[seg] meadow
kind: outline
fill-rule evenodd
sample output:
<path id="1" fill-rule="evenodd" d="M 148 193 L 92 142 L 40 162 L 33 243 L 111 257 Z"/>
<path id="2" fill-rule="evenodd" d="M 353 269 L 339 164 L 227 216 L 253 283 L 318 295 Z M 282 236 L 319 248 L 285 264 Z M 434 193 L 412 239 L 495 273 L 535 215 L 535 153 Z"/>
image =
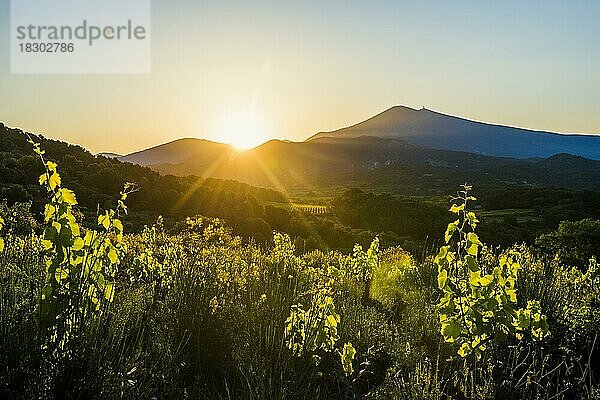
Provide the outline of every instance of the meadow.
<path id="1" fill-rule="evenodd" d="M 63 185 L 59 165 L 45 159 L 43 148 L 31 142 L 44 171 L 38 181 L 47 194 L 41 226 L 36 226 L 35 217 L 24 204 L 1 207 L 0 300 L 0 398 L 95 398 L 318 399 L 566 399 L 599 397 L 597 337 L 600 325 L 600 272 L 596 259 L 564 261 L 561 251 L 550 255 L 532 246 L 516 245 L 504 249 L 486 246 L 477 235 L 478 217 L 470 208 L 475 199 L 468 184 L 461 187 L 448 205 L 449 225 L 439 232 L 439 244 L 433 253 L 410 253 L 399 247 L 383 247 L 375 236 L 369 246 L 356 245 L 351 252 L 300 251 L 289 236 L 274 232 L 272 245 L 241 240 L 222 220 L 200 216 L 189 217 L 167 230 L 161 218 L 138 233 L 126 233 L 121 220 L 127 212 L 127 200 L 139 188 L 126 183 L 112 209 L 98 211 L 93 221 L 84 225 L 76 194 Z"/>

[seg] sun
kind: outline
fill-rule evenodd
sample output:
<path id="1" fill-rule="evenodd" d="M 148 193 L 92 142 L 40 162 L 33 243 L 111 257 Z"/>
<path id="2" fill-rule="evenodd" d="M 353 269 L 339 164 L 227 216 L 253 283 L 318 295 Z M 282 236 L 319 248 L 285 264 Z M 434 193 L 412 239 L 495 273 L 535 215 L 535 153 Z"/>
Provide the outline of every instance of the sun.
<path id="1" fill-rule="evenodd" d="M 217 133 L 220 141 L 230 144 L 240 150 L 245 150 L 253 148 L 263 143 L 268 140 L 265 130 L 265 126 L 262 120 L 255 114 L 251 112 L 244 111 L 227 114 L 223 119 Z"/>

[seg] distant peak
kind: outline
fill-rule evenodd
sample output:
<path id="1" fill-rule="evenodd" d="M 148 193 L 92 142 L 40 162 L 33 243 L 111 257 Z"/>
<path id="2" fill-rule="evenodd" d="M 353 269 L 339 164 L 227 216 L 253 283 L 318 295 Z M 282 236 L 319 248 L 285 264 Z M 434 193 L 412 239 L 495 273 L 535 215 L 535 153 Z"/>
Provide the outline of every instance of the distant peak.
<path id="1" fill-rule="evenodd" d="M 393 111 L 391 110 L 398 111 L 407 111 L 411 112 L 420 111 L 411 107 L 403 105 L 397 105 L 393 106 L 385 111 Z M 425 108 L 423 107 L 421 110 L 422 110 Z"/>

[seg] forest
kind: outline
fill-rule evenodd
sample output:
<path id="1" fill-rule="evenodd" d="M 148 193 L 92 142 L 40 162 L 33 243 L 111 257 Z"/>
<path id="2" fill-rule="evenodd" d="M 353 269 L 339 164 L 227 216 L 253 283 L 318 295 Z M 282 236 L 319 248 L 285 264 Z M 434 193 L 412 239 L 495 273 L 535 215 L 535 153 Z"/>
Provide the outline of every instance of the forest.
<path id="1" fill-rule="evenodd" d="M 78 194 L 78 209 L 84 225 L 96 215 L 99 208 L 110 208 L 118 199 L 118 193 L 124 182 L 134 182 L 138 190 L 129 200 L 129 211 L 122 221 L 128 232 L 141 232 L 145 226 L 154 223 L 157 215 L 162 215 L 165 226 L 170 229 L 189 216 L 200 215 L 224 220 L 234 233 L 247 241 L 251 238 L 258 244 L 272 244 L 273 230 L 288 234 L 302 250 L 335 250 L 350 252 L 356 243 L 367 246 L 376 235 L 385 247 L 399 245 L 418 252 L 423 250 L 423 241 L 433 244 L 450 219 L 447 210 L 448 197 L 458 185 L 446 188 L 443 196 L 415 196 L 422 191 L 417 187 L 412 195 L 385 193 L 386 185 L 379 190 L 348 187 L 329 198 L 318 200 L 316 207 L 327 206 L 331 213 L 315 214 L 290 205 L 290 201 L 315 202 L 312 196 L 291 199 L 289 194 L 271 189 L 252 186 L 237 181 L 189 176 L 162 175 L 148 168 L 105 157 L 93 155 L 81 147 L 31 134 L 44 147 L 47 159 L 61 165 L 65 185 Z M 506 247 L 516 243 L 533 244 L 540 235 L 556 231 L 561 221 L 579 221 L 585 219 L 600 219 L 600 192 L 541 186 L 496 185 L 478 186 L 475 207 L 481 211 L 480 235 L 490 245 Z M 33 155 L 25 133 L 20 130 L 0 125 L 0 200 L 5 200 L 8 206 L 18 203 L 30 203 L 30 209 L 39 223 L 47 197 L 37 182 L 43 168 Z"/>

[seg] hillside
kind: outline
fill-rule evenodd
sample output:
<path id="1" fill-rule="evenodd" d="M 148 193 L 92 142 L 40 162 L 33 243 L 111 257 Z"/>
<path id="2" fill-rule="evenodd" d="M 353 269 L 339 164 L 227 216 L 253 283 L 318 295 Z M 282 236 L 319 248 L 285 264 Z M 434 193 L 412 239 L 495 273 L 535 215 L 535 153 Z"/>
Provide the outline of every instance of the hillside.
<path id="1" fill-rule="evenodd" d="M 200 140 L 188 139 L 174 143 L 183 158 L 187 155 L 187 163 L 152 166 L 166 173 L 178 169 L 182 176 L 162 175 L 149 168 L 90 153 L 81 147 L 32 135 L 44 148 L 48 159 L 58 163 L 64 185 L 78 193 L 79 210 L 90 220 L 94 220 L 97 210 L 113 206 L 124 183 L 133 181 L 140 189 L 128 198 L 130 214 L 123 219 L 128 229 L 139 230 L 162 214 L 168 227 L 195 214 L 221 218 L 241 236 L 263 242 L 271 240 L 273 230 L 285 232 L 297 239 L 304 249 L 317 248 L 349 249 L 355 243 L 366 243 L 377 233 L 383 243 L 410 246 L 412 241 L 435 236 L 443 228 L 447 197 L 463 182 L 472 182 L 477 188 L 477 197 L 485 211 L 509 210 L 500 214 L 496 211 L 489 222 L 482 225 L 484 238 L 498 244 L 510 244 L 518 236 L 520 240 L 530 242 L 538 235 L 557 227 L 560 221 L 600 217 L 599 162 L 569 155 L 558 155 L 545 159 L 518 160 L 422 148 L 400 140 L 370 137 L 348 138 L 323 138 L 304 143 L 271 141 L 251 151 L 237 152 L 228 146 Z M 0 200 L 5 199 L 9 205 L 30 200 L 33 213 L 41 215 L 45 198 L 37 183 L 42 169 L 22 131 L 0 126 Z M 306 209 L 325 208 L 332 212 L 316 215 L 291 206 L 287 194 L 266 187 L 284 190 L 303 203 Z M 169 143 L 153 149 L 155 161 L 177 161 Z M 512 231 L 500 236 L 497 229 L 512 215 L 528 215 L 512 224 Z M 547 186 L 596 189 L 592 192 L 544 188 Z M 221 147 L 224 153 L 211 150 Z M 254 186 L 238 181 L 255 182 Z"/>
<path id="2" fill-rule="evenodd" d="M 5 126 L 0 123 L 0 211 L 21 202 L 19 210 L 29 210 L 42 223 L 47 196 L 39 185 L 39 177 L 43 172 L 43 167 L 27 140 L 27 135 L 40 144 L 47 160 L 57 163 L 63 185 L 77 194 L 77 213 L 85 225 L 94 225 L 99 210 L 114 207 L 125 182 L 133 182 L 138 190 L 127 198 L 129 214 L 121 217 L 128 232 L 143 230 L 144 226 L 154 223 L 160 215 L 166 228 L 174 229 L 189 217 L 198 216 L 220 218 L 238 235 L 249 241 L 264 244 L 271 242 L 274 230 L 289 233 L 304 249 L 351 249 L 355 243 L 368 244 L 375 234 L 367 229 L 359 229 L 342 225 L 333 216 L 327 215 L 316 216 L 290 206 L 289 200 L 283 193 L 267 188 L 253 186 L 236 181 L 207 177 L 162 175 L 146 167 L 91 153 L 84 148 Z M 382 243 L 400 244 L 400 237 L 394 233 L 382 233 Z M 404 209 L 401 213 L 410 219 L 416 205 L 412 203 L 413 207 Z M 429 205 L 424 202 L 423 207 L 428 210 Z"/>
<path id="3" fill-rule="evenodd" d="M 566 153 L 600 161 L 600 135 L 569 135 L 525 129 L 479 122 L 440 113 L 426 109 L 417 110 L 402 106 L 395 106 L 371 118 L 352 126 L 328 132 L 320 132 L 308 139 L 308 141 L 326 137 L 343 137 L 347 138 L 365 136 L 403 139 L 412 144 L 437 149 L 463 151 L 487 155 L 518 158 L 547 157 L 562 153 Z"/>
<path id="4" fill-rule="evenodd" d="M 125 156 L 120 160 L 136 162 L 163 173 L 185 176 L 189 174 L 236 180 L 259 186 L 265 186 L 295 194 L 301 194 L 307 191 L 330 193 L 349 185 L 362 187 L 371 190 L 382 190 L 411 195 L 449 193 L 457 184 L 468 181 L 478 185 L 523 185 L 564 187 L 575 189 L 600 191 L 600 162 L 566 154 L 559 154 L 546 159 L 542 158 L 523 159 L 487 156 L 482 154 L 426 148 L 412 144 L 400 139 L 362 136 L 358 137 L 319 137 L 305 142 L 294 142 L 273 140 L 246 152 L 237 152 L 229 146 L 198 139 L 184 139 Z"/>
<path id="5" fill-rule="evenodd" d="M 234 150 L 231 146 L 224 144 L 201 139 L 184 138 L 160 145 L 144 150 L 119 157 L 120 160 L 137 164 L 146 165 L 175 164 L 190 162 L 201 162 L 214 159 Z"/>
<path id="6" fill-rule="evenodd" d="M 130 196 L 129 207 L 130 215 L 123 219 L 129 230 L 140 230 L 145 224 L 154 222 L 159 214 L 173 221 L 189 216 L 199 214 L 227 219 L 229 225 L 264 238 L 271 236 L 271 228 L 260 221 L 267 217 L 260 201 L 285 202 L 286 198 L 282 193 L 229 180 L 201 179 L 192 176 L 180 177 L 170 175 L 164 176 L 148 168 L 102 156 L 96 156 L 81 147 L 31 134 L 32 139 L 40 142 L 47 159 L 57 163 L 65 185 L 77 193 L 80 211 L 89 216 L 95 215 L 98 209 L 113 207 L 125 182 L 135 182 L 139 190 Z M 16 202 L 31 202 L 33 212 L 41 213 L 46 199 L 38 184 L 38 179 L 43 170 L 40 160 L 36 159 L 25 133 L 19 129 L 12 129 L 0 123 L 0 201 L 4 200 L 10 205 Z"/>

